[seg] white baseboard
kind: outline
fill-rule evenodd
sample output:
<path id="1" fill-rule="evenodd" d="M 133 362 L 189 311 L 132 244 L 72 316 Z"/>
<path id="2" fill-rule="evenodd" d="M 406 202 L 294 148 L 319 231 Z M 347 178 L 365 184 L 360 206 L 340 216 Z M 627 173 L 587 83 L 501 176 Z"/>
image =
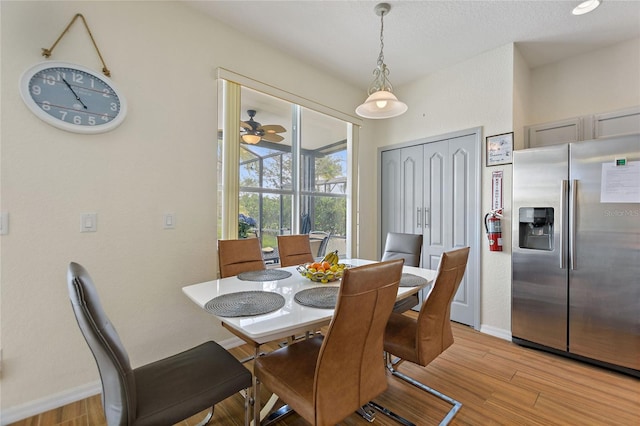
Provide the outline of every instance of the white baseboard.
<path id="1" fill-rule="evenodd" d="M 87 384 L 36 400 L 2 410 L 0 424 L 4 426 L 24 419 L 65 405 L 101 393 L 101 384 L 99 381 Z"/>
<path id="2" fill-rule="evenodd" d="M 511 332 L 508 330 L 486 325 L 481 325 L 480 332 L 500 338 L 506 340 L 511 341 L 512 337 Z"/>
<path id="3" fill-rule="evenodd" d="M 0 415 L 0 425 L 4 426 L 36 415 L 101 393 L 101 382 L 97 381 L 66 390 L 62 392 L 16 406 L 3 409 Z M 246 343 L 237 337 L 233 337 L 217 343 L 226 349 L 230 349 Z"/>

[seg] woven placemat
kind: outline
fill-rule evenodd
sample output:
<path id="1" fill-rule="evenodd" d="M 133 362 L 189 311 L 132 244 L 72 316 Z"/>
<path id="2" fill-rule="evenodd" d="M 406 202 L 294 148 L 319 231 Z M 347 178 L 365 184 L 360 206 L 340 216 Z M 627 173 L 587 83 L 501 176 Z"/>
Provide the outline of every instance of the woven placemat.
<path id="1" fill-rule="evenodd" d="M 402 274 L 399 286 L 402 287 L 412 287 L 424 285 L 429 281 L 424 278 L 413 274 L 406 273 L 402 273 Z"/>
<path id="2" fill-rule="evenodd" d="M 237 278 L 244 281 L 271 281 L 285 279 L 291 276 L 293 274 L 288 271 L 276 269 L 267 269 L 263 270 L 243 272 L 237 275 Z"/>
<path id="3" fill-rule="evenodd" d="M 327 286 L 325 287 L 316 287 L 300 291 L 294 295 L 294 300 L 299 304 L 310 307 L 326 309 L 335 309 L 339 287 Z"/>
<path id="4" fill-rule="evenodd" d="M 252 316 L 264 314 L 274 311 L 283 307 L 285 303 L 285 299 L 281 294 L 265 291 L 243 291 L 222 295 L 208 301 L 205 305 L 205 309 L 209 312 L 217 316 L 224 317 L 231 317 Z"/>

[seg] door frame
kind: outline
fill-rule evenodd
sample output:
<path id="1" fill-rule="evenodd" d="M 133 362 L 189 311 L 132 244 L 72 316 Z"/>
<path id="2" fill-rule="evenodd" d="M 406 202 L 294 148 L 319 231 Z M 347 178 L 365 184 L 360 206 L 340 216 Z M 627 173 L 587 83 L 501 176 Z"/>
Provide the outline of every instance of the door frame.
<path id="1" fill-rule="evenodd" d="M 481 203 L 482 199 L 482 173 L 483 169 L 482 158 L 482 148 L 483 136 L 482 127 L 475 127 L 406 142 L 379 147 L 377 154 L 377 223 L 376 252 L 380 254 L 384 242 L 382 237 L 381 202 L 382 180 L 382 152 L 442 141 L 465 136 L 473 136 L 475 140 L 475 156 L 477 163 L 475 178 L 475 196 L 472 203 L 469 207 L 469 214 L 480 222 L 482 215 Z M 473 324 L 469 324 L 476 330 L 480 330 L 481 322 L 481 252 L 482 228 L 480 225 L 477 232 L 469 237 L 470 251 L 468 262 L 468 270 L 476 271 L 475 276 L 467 276 L 469 283 L 469 290 L 474 294 L 473 317 Z"/>

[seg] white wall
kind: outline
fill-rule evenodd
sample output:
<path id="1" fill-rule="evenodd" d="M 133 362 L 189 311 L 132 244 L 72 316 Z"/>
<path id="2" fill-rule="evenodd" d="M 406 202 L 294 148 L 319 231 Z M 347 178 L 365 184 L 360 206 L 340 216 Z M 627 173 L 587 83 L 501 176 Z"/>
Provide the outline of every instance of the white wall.
<path id="1" fill-rule="evenodd" d="M 1 238 L 1 262 L 2 409 L 5 415 L 99 380 L 95 363 L 75 323 L 66 289 L 66 267 L 71 260 L 85 265 L 94 278 L 105 307 L 129 351 L 134 367 L 212 338 L 219 341 L 232 337 L 213 318 L 199 309 L 182 294 L 181 286 L 216 278 L 216 173 L 217 97 L 214 70 L 221 66 L 352 115 L 363 93 L 240 34 L 178 2 L 2 2 L 1 135 L 1 210 L 11 212 L 10 233 Z M 70 133 L 46 125 L 27 110 L 17 91 L 21 71 L 42 60 L 40 49 L 51 45 L 76 13 L 83 13 L 115 81 L 129 102 L 129 114 L 122 126 L 112 132 L 89 136 Z M 66 60 L 100 70 L 100 62 L 81 22 L 77 21 L 53 52 L 52 60 Z M 80 213 L 98 212 L 98 232 L 80 233 Z M 177 225 L 175 230 L 162 230 L 161 217 L 164 212 L 176 213 Z M 252 60 L 247 62 L 246 51 L 252 51 Z"/>
<path id="2" fill-rule="evenodd" d="M 596 51 L 576 56 L 560 62 L 536 68 L 531 70 L 531 115 L 526 124 L 531 125 L 589 114 L 607 112 L 640 105 L 640 37 Z"/>

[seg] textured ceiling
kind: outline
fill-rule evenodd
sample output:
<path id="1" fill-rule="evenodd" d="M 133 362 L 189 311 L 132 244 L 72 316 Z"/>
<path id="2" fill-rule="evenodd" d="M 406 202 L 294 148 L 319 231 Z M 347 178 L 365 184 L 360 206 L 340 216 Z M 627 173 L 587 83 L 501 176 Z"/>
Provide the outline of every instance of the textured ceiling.
<path id="1" fill-rule="evenodd" d="M 640 1 L 604 0 L 599 8 L 587 15 L 573 16 L 570 11 L 582 0 L 492 1 L 389 1 L 392 10 L 384 19 L 384 58 L 391 72 L 390 81 L 396 86 L 408 83 L 425 75 L 514 41 L 528 64 L 532 68 L 640 36 Z M 380 18 L 374 12 L 375 1 L 217 1 L 184 1 L 189 5 L 246 34 L 364 89 L 370 84 L 380 48 Z"/>

